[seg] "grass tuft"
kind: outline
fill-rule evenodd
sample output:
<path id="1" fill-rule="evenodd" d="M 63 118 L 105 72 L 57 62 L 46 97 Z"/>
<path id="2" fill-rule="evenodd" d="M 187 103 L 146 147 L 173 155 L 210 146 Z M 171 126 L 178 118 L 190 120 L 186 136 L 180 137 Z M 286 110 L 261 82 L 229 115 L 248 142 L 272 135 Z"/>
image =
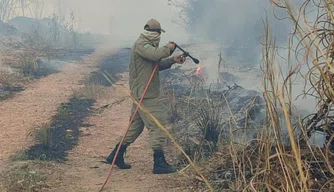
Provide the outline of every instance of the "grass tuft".
<path id="1" fill-rule="evenodd" d="M 45 182 L 47 178 L 46 173 L 41 171 L 33 166 L 31 167 L 30 165 L 26 164 L 26 165 L 15 167 L 7 171 L 3 172 L 0 176 L 0 187 L 1 191 L 8 192 L 34 192 L 49 188 L 49 187 Z"/>
<path id="2" fill-rule="evenodd" d="M 52 148 L 52 128 L 50 123 L 42 123 L 34 130 L 32 134 L 33 134 L 36 141 L 40 144 L 46 149 L 48 148 Z"/>

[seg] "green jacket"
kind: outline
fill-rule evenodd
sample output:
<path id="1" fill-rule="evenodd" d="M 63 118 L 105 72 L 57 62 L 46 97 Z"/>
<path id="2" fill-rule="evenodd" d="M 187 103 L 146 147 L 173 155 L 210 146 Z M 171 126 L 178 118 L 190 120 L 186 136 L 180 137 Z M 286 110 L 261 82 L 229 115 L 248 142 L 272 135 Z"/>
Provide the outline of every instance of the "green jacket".
<path id="1" fill-rule="evenodd" d="M 141 34 L 134 44 L 131 50 L 130 62 L 129 67 L 129 84 L 132 95 L 139 99 L 144 91 L 153 70 L 158 61 L 161 60 L 159 66 L 159 70 L 157 70 L 145 95 L 145 99 L 151 98 L 155 98 L 159 97 L 160 93 L 160 82 L 159 71 L 171 68 L 172 64 L 175 63 L 173 58 L 167 58 L 172 54 L 172 50 L 166 46 L 160 47 L 155 47 L 145 36 Z"/>

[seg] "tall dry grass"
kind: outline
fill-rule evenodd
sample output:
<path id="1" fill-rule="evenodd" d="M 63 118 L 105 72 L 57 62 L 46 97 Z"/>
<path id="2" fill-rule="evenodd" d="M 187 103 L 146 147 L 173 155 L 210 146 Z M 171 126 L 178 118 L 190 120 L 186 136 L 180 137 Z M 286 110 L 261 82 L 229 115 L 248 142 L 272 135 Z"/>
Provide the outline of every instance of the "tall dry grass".
<path id="1" fill-rule="evenodd" d="M 290 51 L 286 59 L 290 62 L 290 57 L 295 56 L 297 63 L 285 63 L 289 69 L 287 74 L 282 73 L 282 66 L 277 63 L 277 48 L 270 32 L 270 24 L 266 23 L 265 32 L 263 39 L 263 59 L 261 67 L 264 75 L 263 84 L 264 90 L 263 94 L 266 102 L 268 123 L 262 130 L 255 142 L 241 149 L 231 143 L 229 148 L 235 175 L 233 188 L 237 191 L 318 191 L 330 191 L 334 190 L 333 173 L 333 157 L 328 149 L 322 149 L 312 145 L 306 132 L 311 127 L 306 127 L 300 117 L 297 126 L 293 124 L 292 113 L 295 107 L 292 95 L 294 88 L 293 84 L 296 77 L 305 78 L 305 84 L 310 85 L 311 89 L 305 90 L 304 94 L 313 95 L 317 101 L 319 110 L 327 103 L 333 99 L 333 58 L 330 54 L 333 54 L 334 36 L 333 28 L 334 24 L 333 9 L 333 1 L 305 1 L 299 9 L 295 9 L 289 2 L 282 0 L 273 4 L 286 11 L 295 28 L 290 39 L 299 39 L 295 52 Z M 316 18 L 310 25 L 308 9 L 317 10 Z M 330 114 L 328 113 L 323 115 L 321 120 L 328 122 L 321 125 L 330 129 L 329 125 Z M 306 142 L 307 146 L 301 147 L 300 137 Z M 284 139 L 284 132 L 287 132 L 289 146 Z M 307 72 L 303 74 L 301 69 L 306 68 Z M 288 44 L 291 51 L 294 45 Z M 281 110 L 284 116 L 279 116 Z"/>
<path id="2" fill-rule="evenodd" d="M 334 157 L 329 147 L 332 143 L 328 140 L 326 148 L 312 145 L 309 137 L 313 134 L 314 130 L 321 130 L 327 135 L 327 139 L 333 138 L 333 116 L 330 112 L 333 98 L 333 88 L 334 32 L 334 0 L 323 0 L 313 1 L 307 0 L 299 7 L 295 7 L 287 1 L 280 1 L 272 1 L 276 8 L 285 10 L 293 24 L 294 29 L 288 42 L 288 53 L 284 59 L 288 61 L 282 65 L 278 62 L 278 56 L 274 37 L 272 37 L 269 23 L 265 20 L 265 32 L 261 42 L 263 46 L 261 69 L 263 73 L 263 94 L 266 105 L 266 115 L 267 123 L 258 129 L 257 137 L 244 145 L 235 142 L 241 135 L 235 135 L 231 127 L 229 144 L 217 143 L 220 151 L 214 155 L 210 161 L 201 162 L 202 167 L 206 169 L 206 174 L 216 191 L 282 191 L 286 192 L 323 191 L 334 191 L 334 161 Z M 296 123 L 293 112 L 297 109 L 293 93 L 297 91 L 294 85 L 296 78 L 304 80 L 306 90 L 301 90 L 300 94 L 314 97 L 317 104 L 316 109 L 317 113 L 306 117 L 299 116 Z M 234 114 L 230 112 L 232 126 Z M 286 74 L 282 68 L 289 69 Z M 190 184 L 202 183 L 198 181 Z M 212 115 L 208 118 L 215 119 Z M 297 44 L 293 43 L 298 40 Z"/>

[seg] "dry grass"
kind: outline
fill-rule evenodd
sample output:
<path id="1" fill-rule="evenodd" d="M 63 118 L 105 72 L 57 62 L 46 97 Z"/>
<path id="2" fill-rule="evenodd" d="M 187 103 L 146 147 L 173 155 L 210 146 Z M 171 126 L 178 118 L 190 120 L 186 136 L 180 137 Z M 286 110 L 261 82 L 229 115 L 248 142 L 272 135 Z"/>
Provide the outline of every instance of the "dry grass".
<path id="1" fill-rule="evenodd" d="M 333 1 L 319 1 L 306 1 L 299 10 L 299 15 L 294 14 L 292 6 L 285 1 L 275 2 L 274 4 L 287 12 L 291 20 L 295 22 L 295 30 L 291 38 L 297 38 L 301 41 L 296 45 L 289 44 L 290 49 L 295 48 L 297 63 L 285 63 L 290 70 L 286 75 L 284 74 L 280 65 L 276 63 L 277 51 L 274 40 L 271 36 L 268 23 L 265 28 L 265 34 L 262 40 L 263 48 L 263 58 L 261 66 L 264 75 L 263 84 L 263 95 L 266 103 L 267 115 L 267 124 L 260 128 L 256 138 L 245 145 L 233 142 L 238 136 L 234 135 L 232 129 L 228 143 L 217 142 L 218 152 L 213 152 L 210 161 L 198 161 L 201 166 L 216 191 L 282 191 L 286 192 L 313 191 L 334 191 L 334 171 L 333 167 L 334 163 L 333 156 L 329 148 L 321 148 L 312 146 L 307 132 L 310 128 L 300 116 L 297 124 L 293 124 L 292 112 L 295 108 L 292 96 L 294 79 L 300 77 L 305 78 L 305 84 L 312 87 L 299 94 L 312 95 L 316 98 L 318 104 L 318 111 L 322 109 L 325 104 L 331 106 L 333 95 L 333 57 L 334 37 L 333 28 L 334 24 Z M 330 115 L 329 110 L 321 114 L 318 126 L 323 128 L 332 137 L 332 129 L 333 116 Z M 195 175 L 193 171 L 187 168 L 186 173 L 191 179 L 189 185 L 197 190 L 204 189 L 203 181 Z M 216 119 L 214 114 L 204 116 L 207 118 L 197 119 L 202 122 L 198 125 L 200 129 L 204 130 L 209 127 L 211 121 Z M 317 19 L 310 24 L 307 20 L 309 8 L 318 11 Z M 234 114 L 230 113 L 232 126 L 234 123 Z M 300 138 L 307 142 L 301 146 Z M 301 68 L 309 70 L 302 74 Z M 292 50 L 287 57 L 293 57 Z M 210 106 L 201 106 L 208 110 Z M 286 131 L 287 138 L 283 137 Z M 204 131 L 202 137 L 206 136 Z"/>
<path id="2" fill-rule="evenodd" d="M 52 137 L 51 132 L 52 134 L 52 128 L 49 122 L 47 123 L 43 123 L 37 126 L 29 135 L 33 135 L 35 141 L 42 145 L 45 148 L 51 148 L 52 146 Z"/>
<path id="3" fill-rule="evenodd" d="M 6 192 L 33 192 L 45 190 L 50 187 L 46 183 L 46 176 L 51 170 L 53 166 L 49 164 L 45 163 L 37 162 L 32 162 L 30 163 L 15 167 L 3 172 L 0 176 L 0 187 L 1 191 Z"/>
<path id="4" fill-rule="evenodd" d="M 14 82 L 13 81 L 11 77 L 8 73 L 1 71 L 0 72 L 0 84 L 5 85 L 10 85 Z"/>
<path id="5" fill-rule="evenodd" d="M 8 86 L 13 86 L 22 84 L 26 82 L 21 76 L 13 74 L 8 74 L 8 73 L 4 71 L 0 71 L 0 85 L 3 84 L 1 85 Z"/>
<path id="6" fill-rule="evenodd" d="M 12 86 L 23 85 L 29 83 L 29 79 L 31 79 L 31 77 L 37 77 L 37 75 L 39 68 L 39 64 L 36 59 L 37 58 L 31 58 L 31 56 L 27 55 L 28 54 L 18 50 L 13 50 L 9 53 L 5 55 L 7 56 L 2 56 L 1 61 L 0 61 L 3 67 L 8 67 L 12 72 L 7 71 L 2 69 L 0 69 L 0 84 L 2 84 L 6 86 Z"/>

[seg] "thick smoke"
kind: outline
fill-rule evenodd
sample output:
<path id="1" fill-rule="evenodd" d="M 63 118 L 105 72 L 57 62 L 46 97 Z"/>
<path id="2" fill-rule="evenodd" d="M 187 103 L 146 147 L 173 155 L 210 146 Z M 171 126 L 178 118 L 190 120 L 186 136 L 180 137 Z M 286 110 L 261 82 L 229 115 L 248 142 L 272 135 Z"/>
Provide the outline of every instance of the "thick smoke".
<path id="1" fill-rule="evenodd" d="M 179 15 L 182 19 L 187 21 L 187 30 L 193 41 L 209 43 L 215 44 L 218 50 L 209 56 L 216 58 L 214 63 L 205 63 L 212 78 L 217 78 L 217 67 L 218 53 L 222 52 L 223 58 L 232 67 L 238 66 L 259 68 L 263 56 L 262 49 L 262 45 L 265 33 L 265 25 L 268 24 L 270 29 L 270 35 L 274 38 L 276 46 L 278 46 L 277 53 L 279 54 L 276 58 L 276 64 L 282 69 L 285 78 L 291 68 L 296 66 L 297 62 L 293 50 L 291 53 L 290 63 L 288 65 L 288 42 L 294 27 L 293 23 L 288 17 L 286 10 L 277 7 L 271 4 L 270 0 L 209 0 L 192 0 L 180 1 L 172 1 L 176 7 L 180 7 L 183 11 Z M 251 72 L 248 76 L 243 76 L 241 85 L 250 89 L 261 89 L 262 78 L 254 76 Z M 302 99 L 299 96 L 295 104 L 310 111 L 315 107 L 314 103 L 314 98 L 309 97 Z M 301 94 L 304 88 L 304 80 L 298 75 L 298 79 L 294 82 L 293 99 L 297 99 L 297 96 Z M 288 1 L 297 12 L 303 0 Z M 294 38 L 294 46 L 298 43 L 299 39 Z M 308 15 L 309 19 L 314 16 Z"/>
<path id="2" fill-rule="evenodd" d="M 215 43 L 221 44 L 225 56 L 236 64 L 241 63 L 253 65 L 258 65 L 261 59 L 260 54 L 261 53 L 260 38 L 265 33 L 264 23 L 267 17 L 270 24 L 272 35 L 274 35 L 278 45 L 282 45 L 286 43 L 291 26 L 287 20 L 281 20 L 277 18 L 282 18 L 286 15 L 283 9 L 274 9 L 269 0 L 232 0 L 208 0 L 204 1 L 200 0 L 188 0 L 188 4 L 185 8 L 185 15 L 188 22 L 188 30 L 194 39 L 202 41 L 209 41 Z"/>

